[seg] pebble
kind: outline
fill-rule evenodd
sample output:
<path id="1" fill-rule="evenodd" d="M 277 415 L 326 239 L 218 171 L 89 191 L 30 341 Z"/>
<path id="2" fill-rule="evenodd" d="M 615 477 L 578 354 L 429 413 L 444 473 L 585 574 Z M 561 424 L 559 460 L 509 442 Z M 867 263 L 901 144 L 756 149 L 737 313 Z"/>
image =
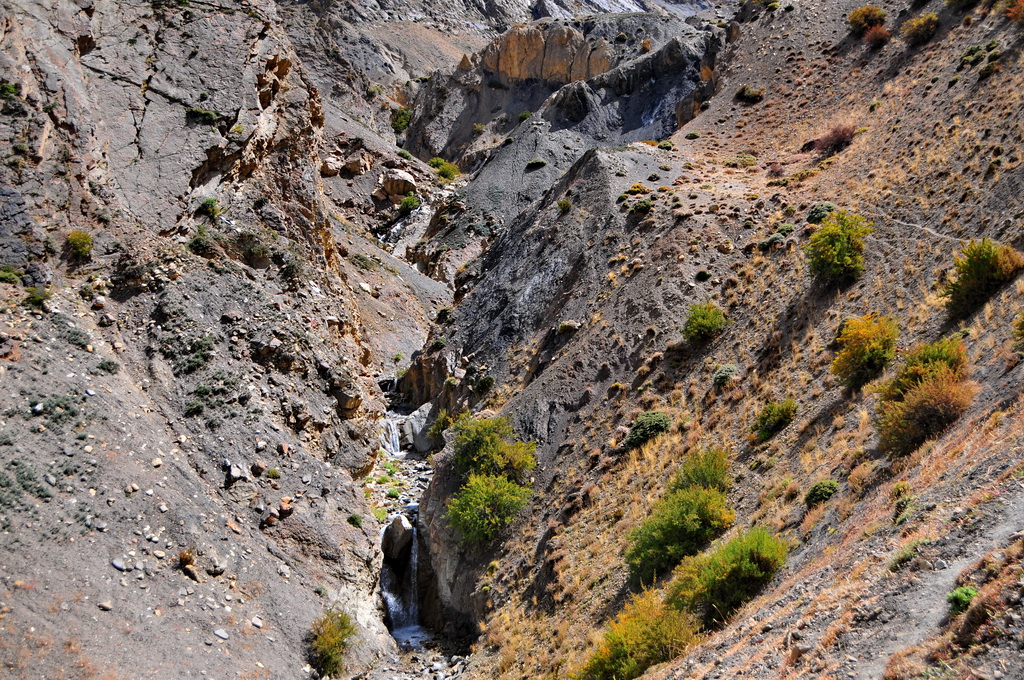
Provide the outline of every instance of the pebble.
<path id="1" fill-rule="evenodd" d="M 98 602 L 98 608 L 103 611 L 112 611 L 112 603 L 109 601 Z"/>
<path id="2" fill-rule="evenodd" d="M 125 561 L 121 558 L 115 558 L 111 563 L 113 567 L 119 571 L 126 571 L 127 567 Z"/>
<path id="3" fill-rule="evenodd" d="M 164 551 L 158 550 L 154 550 L 152 554 L 157 558 L 160 559 L 164 559 L 164 558 L 166 554 Z"/>
<path id="4" fill-rule="evenodd" d="M 157 468 L 161 467 L 162 463 L 162 459 L 158 457 L 152 459 L 151 463 L 152 467 Z"/>
<path id="5" fill-rule="evenodd" d="M 250 623 L 256 628 L 260 630 L 263 626 L 262 618 L 256 616 L 251 619 Z"/>
<path id="6" fill-rule="evenodd" d="M 221 629 L 214 630 L 214 635 L 219 638 L 223 640 L 229 639 L 229 634 L 225 630 Z"/>

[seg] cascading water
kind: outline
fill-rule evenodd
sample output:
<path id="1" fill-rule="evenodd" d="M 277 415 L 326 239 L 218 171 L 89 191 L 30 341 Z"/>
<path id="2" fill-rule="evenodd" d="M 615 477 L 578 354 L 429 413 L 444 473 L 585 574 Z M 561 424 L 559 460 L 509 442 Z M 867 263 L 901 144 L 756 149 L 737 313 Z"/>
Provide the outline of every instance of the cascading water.
<path id="1" fill-rule="evenodd" d="M 396 419 L 390 412 L 385 418 L 381 419 L 380 424 L 380 437 L 381 447 L 391 456 L 400 460 L 405 458 L 405 454 L 401 449 L 401 442 L 400 435 Z"/>
<path id="2" fill-rule="evenodd" d="M 412 519 L 412 537 L 407 560 L 404 564 L 385 559 L 381 574 L 381 592 L 387 610 L 389 627 L 397 643 L 404 649 L 417 649 L 431 637 L 429 631 L 422 626 L 420 621 L 419 606 L 418 561 L 419 543 L 414 515 Z"/>

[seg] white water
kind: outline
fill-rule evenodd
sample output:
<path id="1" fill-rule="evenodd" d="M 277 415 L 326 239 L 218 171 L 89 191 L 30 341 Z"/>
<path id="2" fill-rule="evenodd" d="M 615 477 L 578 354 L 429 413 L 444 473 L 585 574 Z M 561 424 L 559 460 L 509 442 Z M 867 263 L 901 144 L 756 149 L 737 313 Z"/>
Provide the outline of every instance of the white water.
<path id="1" fill-rule="evenodd" d="M 400 435 L 397 422 L 393 415 L 387 414 L 380 422 L 380 437 L 381 447 L 392 457 L 398 459 L 404 459 L 406 454 L 401 449 L 401 444 Z"/>
<path id="2" fill-rule="evenodd" d="M 403 577 L 400 583 L 395 571 L 387 564 L 383 565 L 381 577 L 381 592 L 389 615 L 392 635 L 402 649 L 418 649 L 431 638 L 430 632 L 420 624 L 418 574 L 418 536 L 414 516 L 409 562 L 405 567 Z"/>

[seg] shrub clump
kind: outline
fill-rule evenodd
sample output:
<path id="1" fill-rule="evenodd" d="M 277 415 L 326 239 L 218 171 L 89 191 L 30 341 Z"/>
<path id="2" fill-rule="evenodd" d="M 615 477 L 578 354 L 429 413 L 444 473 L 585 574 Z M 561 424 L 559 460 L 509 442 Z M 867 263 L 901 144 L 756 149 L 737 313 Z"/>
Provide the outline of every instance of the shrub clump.
<path id="1" fill-rule="evenodd" d="M 1016 1 L 1011 3 L 1006 12 L 1006 17 L 1012 21 L 1022 24 L 1024 24 L 1024 0 L 1014 0 Z"/>
<path id="2" fill-rule="evenodd" d="M 436 170 L 441 178 L 446 181 L 451 181 L 461 174 L 461 172 L 457 165 L 440 157 L 435 157 L 428 161 L 428 165 Z"/>
<path id="3" fill-rule="evenodd" d="M 516 482 L 522 482 L 527 472 L 536 467 L 536 443 L 514 440 L 515 433 L 506 417 L 476 418 L 466 413 L 457 419 L 453 425 L 455 436 L 453 457 L 456 469 L 461 475 L 478 474 L 506 476 Z"/>
<path id="4" fill-rule="evenodd" d="M 735 364 L 725 364 L 717 368 L 712 377 L 712 382 L 715 387 L 720 388 L 724 387 L 734 380 L 740 371 Z"/>
<path id="5" fill-rule="evenodd" d="M 822 155 L 829 156 L 838 153 L 850 145 L 853 141 L 856 134 L 856 128 L 853 124 L 847 123 L 839 123 L 830 128 L 825 134 L 815 141 L 815 150 Z"/>
<path id="6" fill-rule="evenodd" d="M 649 583 L 657 576 L 678 564 L 683 557 L 695 554 L 714 538 L 720 535 L 735 522 L 735 514 L 729 507 L 724 494 L 716 489 L 691 486 L 670 491 L 652 506 L 649 516 L 629 535 L 630 546 L 626 553 L 626 559 L 632 580 L 638 583 Z"/>
<path id="7" fill-rule="evenodd" d="M 343 657 L 349 645 L 349 641 L 356 633 L 356 628 L 348 614 L 344 612 L 332 609 L 326 612 L 313 622 L 309 638 L 309 649 L 310 663 L 322 675 L 337 676 L 344 670 Z"/>
<path id="8" fill-rule="evenodd" d="M 407 215 L 420 207 L 421 202 L 414 192 L 410 192 L 404 197 L 403 197 L 399 205 L 399 213 L 402 215 Z"/>
<path id="9" fill-rule="evenodd" d="M 90 257 L 93 247 L 93 239 L 91 235 L 83 231 L 76 230 L 69 233 L 66 239 L 66 244 L 68 252 L 73 259 L 80 260 L 85 260 Z"/>
<path id="10" fill-rule="evenodd" d="M 890 318 L 880 316 L 875 313 L 870 313 L 866 316 L 848 320 L 843 325 L 837 341 L 840 349 L 831 365 L 831 371 L 846 387 L 857 389 L 878 376 L 893 359 L 896 352 L 896 342 L 899 332 L 896 322 Z"/>
<path id="11" fill-rule="evenodd" d="M 670 486 L 671 490 L 693 487 L 701 487 L 726 492 L 732 484 L 728 471 L 729 467 L 728 456 L 725 450 L 717 447 L 711 447 L 691 452 L 684 460 Z"/>
<path id="12" fill-rule="evenodd" d="M 655 590 L 646 590 L 640 594 L 635 595 L 610 625 L 600 646 L 575 676 L 579 680 L 631 680 L 640 676 L 650 667 L 680 656 L 697 641 L 697 626 L 689 613 L 667 606 Z"/>
<path id="13" fill-rule="evenodd" d="M 755 104 L 761 102 L 764 98 L 764 88 L 755 89 L 745 84 L 740 87 L 735 96 L 740 102 L 747 104 Z"/>
<path id="14" fill-rule="evenodd" d="M 400 134 L 406 130 L 411 122 L 411 118 L 412 114 L 411 110 L 406 107 L 402 107 L 392 111 L 391 122 L 391 126 L 396 134 Z"/>
<path id="15" fill-rule="evenodd" d="M 873 232 L 872 225 L 862 216 L 846 211 L 834 211 L 824 217 L 821 228 L 814 233 L 805 247 L 812 275 L 830 283 L 849 283 L 860 277 L 864 270 L 863 253 L 865 237 Z"/>
<path id="16" fill-rule="evenodd" d="M 852 11 L 847 17 L 847 21 L 853 33 L 858 36 L 863 36 L 870 28 L 881 26 L 886 22 L 887 17 L 887 13 L 879 7 L 871 5 L 866 5 Z"/>
<path id="17" fill-rule="evenodd" d="M 909 454 L 927 440 L 938 435 L 959 418 L 962 413 L 968 408 L 977 392 L 977 386 L 963 380 L 947 366 L 941 366 L 919 384 L 912 388 L 899 401 L 883 401 L 879 406 L 877 425 L 881 449 L 896 455 Z"/>
<path id="18" fill-rule="evenodd" d="M 935 34 L 939 28 L 940 22 L 936 13 L 926 13 L 915 18 L 907 20 L 900 29 L 901 35 L 906 42 L 911 46 L 919 46 L 929 41 Z"/>
<path id="19" fill-rule="evenodd" d="M 864 34 L 863 41 L 869 48 L 877 50 L 882 48 L 891 41 L 892 33 L 883 26 L 874 26 Z"/>
<path id="20" fill-rule="evenodd" d="M 567 199 L 561 199 L 557 201 L 557 205 L 558 211 L 560 216 L 568 213 L 572 208 L 573 204 L 571 200 Z"/>
<path id="21" fill-rule="evenodd" d="M 820 223 L 831 213 L 837 210 L 837 206 L 830 202 L 822 202 L 811 207 L 806 218 L 808 223 L 816 224 Z"/>
<path id="22" fill-rule="evenodd" d="M 814 483 L 806 493 L 804 498 L 805 504 L 808 508 L 812 508 L 825 502 L 831 498 L 838 490 L 838 483 L 833 480 L 822 480 Z"/>
<path id="23" fill-rule="evenodd" d="M 700 343 L 708 341 L 717 335 L 724 329 L 728 322 L 723 311 L 712 302 L 693 304 L 689 311 L 689 315 L 682 331 L 685 338 L 692 343 Z"/>
<path id="24" fill-rule="evenodd" d="M 464 542 L 480 544 L 491 541 L 522 509 L 532 494 L 531 490 L 499 475 L 483 474 L 470 474 L 468 480 L 447 505 L 447 516 L 452 525 L 459 531 L 460 537 Z"/>
<path id="25" fill-rule="evenodd" d="M 788 550 L 785 542 L 759 527 L 753 527 L 708 553 L 685 558 L 675 571 L 667 593 L 667 602 L 671 607 L 692 611 L 708 627 L 723 624 L 733 612 L 757 594 L 784 564 Z"/>
<path id="26" fill-rule="evenodd" d="M 779 402 L 771 401 L 760 411 L 752 428 L 758 440 L 762 442 L 768 439 L 791 423 L 795 417 L 797 410 L 797 403 L 792 398 Z"/>
<path id="27" fill-rule="evenodd" d="M 955 277 L 944 286 L 941 295 L 947 298 L 947 310 L 952 317 L 962 316 L 974 311 L 1002 287 L 1014 279 L 1024 268 L 1024 256 L 1013 248 L 985 238 L 979 241 L 972 240 L 962 248 L 961 254 L 954 259 Z"/>
<path id="28" fill-rule="evenodd" d="M 919 345 L 906 352 L 903 357 L 903 364 L 896 376 L 880 389 L 880 398 L 884 401 L 893 401 L 902 400 L 909 391 L 926 380 L 941 368 L 949 369 L 959 380 L 966 377 L 965 373 L 967 358 L 966 349 L 962 339 L 958 334 L 932 343 Z"/>
<path id="29" fill-rule="evenodd" d="M 662 433 L 667 432 L 671 426 L 671 419 L 666 413 L 659 411 L 647 411 L 638 416 L 624 442 L 624 448 L 628 450 L 638 448 Z"/>

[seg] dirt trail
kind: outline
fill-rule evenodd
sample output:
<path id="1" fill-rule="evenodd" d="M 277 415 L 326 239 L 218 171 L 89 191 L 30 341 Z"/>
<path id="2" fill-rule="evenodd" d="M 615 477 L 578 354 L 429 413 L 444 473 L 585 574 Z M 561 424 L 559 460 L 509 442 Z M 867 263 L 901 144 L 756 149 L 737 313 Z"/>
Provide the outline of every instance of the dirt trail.
<path id="1" fill-rule="evenodd" d="M 948 612 L 946 596 L 954 587 L 957 576 L 986 553 L 1004 547 L 1012 536 L 1024 528 L 1024 495 L 1019 491 L 1007 497 L 989 520 L 989 524 L 979 531 L 954 542 L 949 548 L 959 557 L 944 569 L 921 571 L 917 581 L 908 585 L 894 597 L 882 601 L 882 606 L 895 614 L 887 626 L 868 629 L 854 646 L 863 649 L 870 648 L 875 650 L 870 658 L 863 657 L 849 677 L 862 678 L 881 678 L 887 661 L 892 654 L 909 646 L 919 644 L 933 634 Z"/>

